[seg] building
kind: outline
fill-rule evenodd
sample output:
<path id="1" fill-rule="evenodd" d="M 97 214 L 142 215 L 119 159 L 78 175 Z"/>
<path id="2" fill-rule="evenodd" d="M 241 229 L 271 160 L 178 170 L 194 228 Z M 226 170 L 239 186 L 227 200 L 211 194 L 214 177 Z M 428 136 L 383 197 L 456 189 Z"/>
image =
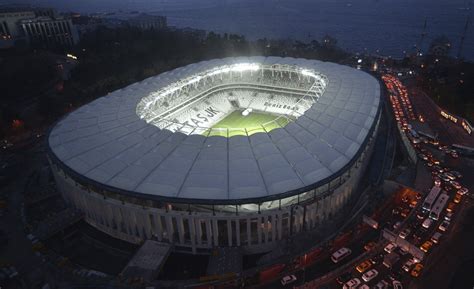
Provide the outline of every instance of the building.
<path id="1" fill-rule="evenodd" d="M 49 158 L 57 185 L 69 205 L 83 212 L 88 223 L 111 236 L 134 243 L 149 239 L 171 244 L 175 249 L 204 254 L 216 247 L 241 247 L 253 252 L 266 252 L 286 242 L 289 238 L 317 230 L 344 209 L 350 208 L 358 185 L 370 158 L 381 115 L 380 87 L 378 81 L 367 73 L 346 66 L 313 60 L 273 57 L 242 57 L 204 61 L 170 71 L 111 93 L 76 110 L 57 123 L 48 136 Z M 279 116 L 261 127 L 235 130 L 216 127 L 217 123 L 231 111 L 239 108 L 249 109 Z"/>
<path id="2" fill-rule="evenodd" d="M 143 13 L 139 15 L 131 18 L 127 21 L 128 25 L 142 29 L 153 29 L 157 30 L 166 28 L 167 26 L 167 22 L 166 17 L 162 16 L 156 16 Z"/>
<path id="3" fill-rule="evenodd" d="M 58 15 L 54 9 L 44 8 L 35 8 L 19 6 L 10 8 L 0 8 L 0 48 L 7 48 L 22 44 L 42 47 L 71 46 L 77 43 L 79 39 L 77 31 L 70 18 Z"/>
<path id="4" fill-rule="evenodd" d="M 22 30 L 18 23 L 23 19 L 30 19 L 35 17 L 35 14 L 33 10 L 14 8 L 4 8 L 0 10 L 0 48 L 8 48 L 14 46 L 15 42 L 19 40 L 26 40 Z"/>
<path id="5" fill-rule="evenodd" d="M 55 18 L 44 16 L 36 17 L 32 19 L 25 19 L 20 21 L 20 24 L 30 44 L 34 46 L 51 47 L 59 46 L 64 47 L 73 46 L 78 43 L 79 39 L 78 33 L 70 18 L 60 17 L 55 17 Z"/>

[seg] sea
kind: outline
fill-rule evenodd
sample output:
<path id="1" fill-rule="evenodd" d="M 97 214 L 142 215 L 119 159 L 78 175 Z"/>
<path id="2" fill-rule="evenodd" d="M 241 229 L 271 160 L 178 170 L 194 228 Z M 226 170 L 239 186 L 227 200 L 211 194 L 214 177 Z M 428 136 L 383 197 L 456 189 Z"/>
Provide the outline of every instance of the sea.
<path id="1" fill-rule="evenodd" d="M 459 55 L 470 61 L 474 61 L 474 0 L 12 0 L 15 3 L 27 3 L 39 6 L 54 7 L 61 11 L 71 11 L 83 13 L 113 13 L 126 14 L 133 11 L 166 16 L 170 25 L 180 28 L 188 27 L 221 33 L 233 33 L 240 34 L 251 40 L 262 38 L 273 39 L 291 39 L 303 41 L 320 40 L 327 34 L 337 39 L 339 46 L 351 52 L 377 54 L 399 58 L 420 48 L 425 52 L 433 39 L 445 35 L 452 44 L 450 53 L 453 57 Z M 10 2 L 11 0 L 0 0 L 0 4 Z"/>

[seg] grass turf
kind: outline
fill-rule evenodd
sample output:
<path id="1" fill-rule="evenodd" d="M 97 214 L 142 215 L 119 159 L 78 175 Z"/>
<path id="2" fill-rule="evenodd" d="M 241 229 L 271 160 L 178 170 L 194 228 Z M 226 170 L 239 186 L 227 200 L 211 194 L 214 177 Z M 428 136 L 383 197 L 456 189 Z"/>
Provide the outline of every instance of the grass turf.
<path id="1" fill-rule="evenodd" d="M 288 122 L 285 118 L 279 118 L 276 122 L 270 122 L 278 118 L 278 116 L 263 113 L 253 112 L 246 116 L 242 116 L 242 111 L 234 111 L 223 119 L 214 125 L 211 129 L 204 132 L 204 135 L 214 136 L 217 135 L 229 137 L 237 135 L 249 135 L 260 132 L 268 132 L 281 126 L 285 126 Z M 264 125 L 264 128 L 261 126 Z"/>

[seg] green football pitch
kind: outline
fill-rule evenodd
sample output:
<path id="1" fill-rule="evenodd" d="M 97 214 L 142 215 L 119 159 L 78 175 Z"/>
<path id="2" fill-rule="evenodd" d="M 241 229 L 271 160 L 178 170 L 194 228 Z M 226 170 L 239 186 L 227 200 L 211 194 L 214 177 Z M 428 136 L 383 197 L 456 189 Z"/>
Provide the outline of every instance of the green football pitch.
<path id="1" fill-rule="evenodd" d="M 260 132 L 268 132 L 276 128 L 285 126 L 288 122 L 287 118 L 279 117 L 275 115 L 255 112 L 251 112 L 248 116 L 242 116 L 242 111 L 234 111 L 223 119 L 214 125 L 211 129 L 204 132 L 204 135 L 213 136 L 217 135 L 229 137 L 237 135 L 249 135 Z"/>

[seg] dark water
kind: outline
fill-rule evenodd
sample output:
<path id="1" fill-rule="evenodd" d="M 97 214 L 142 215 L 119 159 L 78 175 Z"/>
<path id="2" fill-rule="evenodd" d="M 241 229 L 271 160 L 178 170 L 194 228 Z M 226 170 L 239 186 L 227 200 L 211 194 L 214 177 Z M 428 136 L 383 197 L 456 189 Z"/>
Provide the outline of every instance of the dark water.
<path id="1" fill-rule="evenodd" d="M 464 57 L 474 61 L 474 19 L 473 15 L 474 5 L 473 0 L 82 0 L 78 1 L 62 0 L 18 0 L 45 6 L 53 6 L 66 11 L 71 10 L 83 12 L 137 11 L 167 15 L 169 24 L 179 27 L 190 27 L 221 32 L 230 32 L 242 34 L 251 39 L 262 38 L 289 38 L 302 40 L 319 39 L 327 33 L 338 39 L 341 46 L 355 52 L 378 52 L 400 58 L 405 52 L 413 52 L 415 44 L 419 44 L 425 20 L 427 21 L 426 36 L 421 46 L 426 49 L 433 38 L 445 34 L 452 43 L 452 54 L 457 56 L 460 40 L 467 19 L 470 15 L 472 19 L 467 32 L 463 52 Z"/>

